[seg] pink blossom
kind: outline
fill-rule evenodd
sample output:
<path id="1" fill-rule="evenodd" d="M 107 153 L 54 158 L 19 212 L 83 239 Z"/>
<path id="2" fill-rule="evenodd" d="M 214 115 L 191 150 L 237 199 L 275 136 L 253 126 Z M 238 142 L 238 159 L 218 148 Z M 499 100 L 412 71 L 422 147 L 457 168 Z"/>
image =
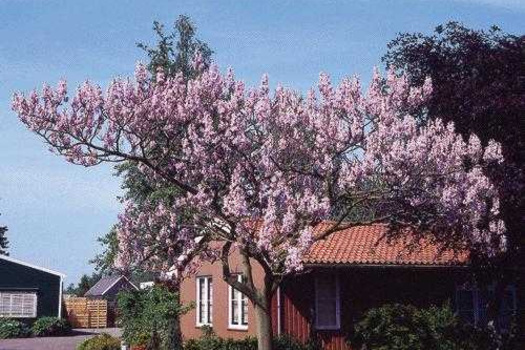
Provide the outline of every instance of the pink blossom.
<path id="1" fill-rule="evenodd" d="M 492 140 L 484 150 L 474 135 L 466 143 L 454 130 L 454 126 L 437 120 L 422 128 L 411 114 L 427 100 L 432 90 L 429 79 L 421 88 L 410 86 L 406 77 L 388 72 L 386 80 L 375 70 L 368 91 L 363 94 L 358 78 L 346 79 L 335 85 L 326 73 L 320 75 L 317 94 L 311 89 L 305 98 L 294 91 L 280 86 L 270 93 L 268 76 L 263 77 L 259 87 L 248 89 L 229 71 L 223 76 L 215 65 L 206 70 L 198 59 L 194 64 L 202 69 L 202 74 L 185 82 L 181 75 L 151 79 L 145 65 L 137 65 L 134 79 L 117 78 L 104 90 L 89 82 L 82 84 L 68 101 L 66 83 L 62 80 L 55 89 L 45 85 L 41 93 L 14 94 L 12 108 L 26 126 L 45 140 L 53 151 L 72 163 L 91 166 L 104 162 L 130 160 L 139 163 L 139 169 L 153 181 L 166 182 L 179 188 L 181 195 L 171 206 L 154 204 L 140 214 L 132 204 L 126 207 L 119 224 L 120 253 L 118 262 L 126 266 L 143 261 L 152 269 L 168 270 L 174 266 L 187 264 L 192 252 L 199 252 L 198 256 L 212 258 L 214 250 L 207 247 L 209 241 L 232 242 L 263 258 L 276 273 L 291 272 L 302 269 L 302 259 L 315 239 L 312 229 L 320 220 L 331 219 L 344 225 L 361 223 L 354 214 L 368 208 L 377 208 L 377 221 L 392 221 L 421 228 L 422 233 L 444 242 L 461 240 L 462 244 L 492 255 L 504 246 L 505 227 L 499 216 L 497 191 L 483 172 L 484 162 L 502 161 L 500 146 Z M 245 224 L 256 218 L 259 225 Z"/>

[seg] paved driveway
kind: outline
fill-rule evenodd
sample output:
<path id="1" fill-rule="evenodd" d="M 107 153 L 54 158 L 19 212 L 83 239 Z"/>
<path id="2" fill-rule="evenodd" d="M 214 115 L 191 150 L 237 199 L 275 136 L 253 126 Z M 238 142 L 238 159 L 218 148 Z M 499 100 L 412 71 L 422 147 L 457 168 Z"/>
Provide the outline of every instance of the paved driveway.
<path id="1" fill-rule="evenodd" d="M 120 329 L 114 328 L 109 328 L 105 329 L 76 329 L 71 336 L 61 337 L 32 338 L 16 339 L 0 340 L 0 350 L 75 350 L 77 345 L 85 339 L 92 337 L 97 334 L 105 332 L 115 336 L 120 336 Z"/>

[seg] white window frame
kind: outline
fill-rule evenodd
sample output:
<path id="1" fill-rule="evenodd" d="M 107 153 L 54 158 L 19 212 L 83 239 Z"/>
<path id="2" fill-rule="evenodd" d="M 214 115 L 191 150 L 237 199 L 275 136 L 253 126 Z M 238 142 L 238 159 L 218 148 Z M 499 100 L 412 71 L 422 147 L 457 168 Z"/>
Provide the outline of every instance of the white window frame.
<path id="1" fill-rule="evenodd" d="M 459 312 L 459 291 L 469 291 L 472 293 L 473 309 L 472 307 L 473 313 L 474 325 L 478 325 L 481 321 L 481 316 L 483 311 L 480 307 L 480 303 L 479 299 L 481 290 L 477 286 L 470 284 L 465 284 L 461 285 L 456 285 L 456 312 Z M 506 291 L 510 291 L 513 296 L 513 311 L 517 313 L 517 298 L 516 287 L 513 285 L 511 285 L 506 288 Z M 494 292 L 494 285 L 488 287 L 488 292 Z M 498 318 L 501 317 L 500 311 L 498 306 Z"/>
<path id="2" fill-rule="evenodd" d="M 211 326 L 213 322 L 213 281 L 212 276 L 197 276 L 195 280 L 196 282 L 196 300 L 197 304 L 196 311 L 196 327 Z M 204 306 L 204 314 L 205 322 L 200 321 L 202 299 L 205 301 Z M 200 282 L 202 279 L 204 282 L 204 295 L 200 295 Z M 208 294 L 209 290 L 211 292 L 209 296 Z M 210 280 L 211 282 L 211 289 L 210 286 Z"/>
<path id="3" fill-rule="evenodd" d="M 331 274 L 332 277 L 335 278 L 335 285 L 336 289 L 335 292 L 336 314 L 336 324 L 332 325 L 322 325 L 319 323 L 317 310 L 319 309 L 318 301 L 319 279 L 317 275 L 315 278 L 315 328 L 318 330 L 339 330 L 341 327 L 341 308 L 340 293 L 340 289 L 339 274 Z"/>
<path id="4" fill-rule="evenodd" d="M 246 303 L 246 307 L 248 308 L 248 300 L 246 296 L 239 291 L 234 289 L 231 285 L 229 285 L 228 292 L 228 329 L 241 330 L 248 330 L 249 321 L 248 312 L 246 318 L 246 324 L 242 324 L 243 308 L 243 303 Z M 237 306 L 237 310 L 239 317 L 239 324 L 233 324 L 232 321 L 233 312 L 232 305 L 233 302 L 232 295 L 234 292 L 238 301 Z M 242 282 L 243 275 L 238 273 L 237 278 L 237 282 Z"/>
<path id="5" fill-rule="evenodd" d="M 0 318 L 36 318 L 37 316 L 38 297 L 36 292 L 14 291 L 0 291 Z M 22 297 L 22 310 L 18 312 L 13 311 L 13 297 Z M 9 296 L 9 311 L 5 314 L 1 311 L 6 307 L 3 304 L 6 295 Z M 29 312 L 25 312 L 23 304 L 28 300 L 32 302 Z"/>

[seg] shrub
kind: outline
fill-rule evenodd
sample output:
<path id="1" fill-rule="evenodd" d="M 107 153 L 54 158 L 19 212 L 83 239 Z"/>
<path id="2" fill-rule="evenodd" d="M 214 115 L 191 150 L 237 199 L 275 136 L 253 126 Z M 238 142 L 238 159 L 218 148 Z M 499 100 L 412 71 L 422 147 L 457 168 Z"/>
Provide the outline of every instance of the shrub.
<path id="1" fill-rule="evenodd" d="M 273 339 L 273 349 L 276 350 L 317 350 L 322 348 L 316 339 L 311 339 L 306 343 L 301 342 L 289 335 L 282 335 Z"/>
<path id="2" fill-rule="evenodd" d="M 203 335 L 198 339 L 190 339 L 185 343 L 184 350 L 257 350 L 257 339 L 253 337 L 248 337 L 240 340 L 230 339 L 232 338 L 224 339 L 216 336 L 209 327 L 203 328 Z M 275 338 L 273 342 L 273 350 L 315 350 L 320 349 L 317 345 L 317 343 L 312 341 L 304 344 L 289 336 L 286 335 Z"/>
<path id="3" fill-rule="evenodd" d="M 355 327 L 355 331 L 350 342 L 358 349 L 376 350 L 490 350 L 496 347 L 486 330 L 481 330 L 462 322 L 454 313 L 448 304 L 442 307 L 433 306 L 425 309 L 419 309 L 411 305 L 389 304 L 381 307 L 369 310 L 364 317 Z"/>
<path id="4" fill-rule="evenodd" d="M 84 340 L 77 348 L 77 350 L 121 350 L 121 341 L 117 338 L 105 333 L 101 334 L 96 336 L 92 338 Z"/>
<path id="5" fill-rule="evenodd" d="M 203 335 L 198 339 L 191 339 L 185 344 L 184 349 L 187 350 L 224 350 L 226 340 L 216 336 L 211 327 L 203 327 L 202 329 Z M 227 340 L 229 346 L 231 350 L 235 349 L 236 341 L 231 339 Z"/>
<path id="6" fill-rule="evenodd" d="M 130 345 L 145 345 L 160 349 L 171 349 L 176 348 L 181 344 L 177 336 L 178 319 L 180 315 L 190 308 L 180 306 L 178 294 L 170 291 L 166 286 L 157 285 L 153 287 L 143 290 L 124 291 L 118 294 L 119 321 L 122 327 L 122 338 Z"/>
<path id="7" fill-rule="evenodd" d="M 67 320 L 54 317 L 42 317 L 37 319 L 32 326 L 32 334 L 38 337 L 55 336 L 61 336 L 69 334 L 71 331 L 71 326 Z"/>
<path id="8" fill-rule="evenodd" d="M 29 336 L 30 332 L 29 327 L 25 324 L 17 320 L 5 318 L 0 318 L 0 339 L 16 338 L 20 338 Z"/>
<path id="9" fill-rule="evenodd" d="M 248 337 L 244 339 L 239 340 L 231 339 L 232 338 L 225 339 L 218 337 L 214 334 L 210 335 L 204 335 L 198 339 L 191 339 L 186 342 L 184 346 L 184 350 L 257 350 L 257 339 L 252 337 Z"/>

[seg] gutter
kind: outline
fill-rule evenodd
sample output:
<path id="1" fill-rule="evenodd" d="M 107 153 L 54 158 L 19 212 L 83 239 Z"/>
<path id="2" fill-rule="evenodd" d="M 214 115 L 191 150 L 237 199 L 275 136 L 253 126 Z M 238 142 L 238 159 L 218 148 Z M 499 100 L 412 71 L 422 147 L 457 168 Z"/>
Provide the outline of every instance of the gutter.
<path id="1" fill-rule="evenodd" d="M 472 267 L 466 264 L 448 265 L 442 265 L 420 264 L 363 264 L 343 263 L 345 264 L 337 263 L 316 263 L 312 264 L 304 264 L 305 268 L 375 268 L 386 269 L 391 268 L 400 269 L 467 269 Z"/>
<path id="2" fill-rule="evenodd" d="M 59 294 L 58 311 L 58 318 L 62 318 L 62 305 L 63 299 L 62 301 L 63 293 L 63 281 L 64 275 L 61 275 L 60 278 L 60 285 Z"/>

